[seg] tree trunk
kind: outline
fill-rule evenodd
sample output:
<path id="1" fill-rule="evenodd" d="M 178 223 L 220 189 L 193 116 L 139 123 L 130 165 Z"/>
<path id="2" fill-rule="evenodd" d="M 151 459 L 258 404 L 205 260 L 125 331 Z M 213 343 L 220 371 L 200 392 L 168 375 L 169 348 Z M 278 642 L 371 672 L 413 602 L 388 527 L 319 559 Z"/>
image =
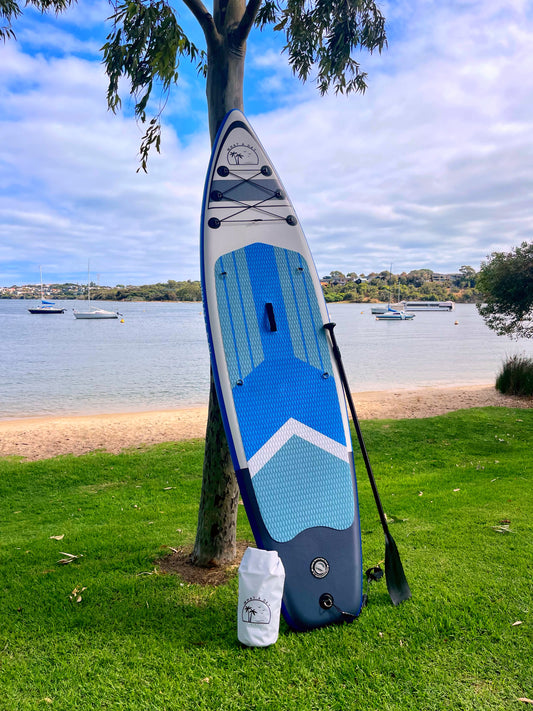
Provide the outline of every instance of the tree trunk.
<path id="1" fill-rule="evenodd" d="M 206 86 L 211 143 L 213 144 L 219 127 L 226 113 L 233 109 L 244 110 L 243 101 L 243 89 L 244 63 L 246 47 L 245 43 L 234 44 L 231 34 L 224 37 L 223 42 L 209 52 L 208 67 L 208 74 Z"/>
<path id="2" fill-rule="evenodd" d="M 231 460 L 213 379 L 211 372 L 210 398 L 206 434 L 202 487 L 195 544 L 191 558 L 191 562 L 201 567 L 224 565 L 232 562 L 236 554 L 236 525 L 239 495 L 238 487 Z"/>
<path id="3" fill-rule="evenodd" d="M 212 373 L 204 458 L 202 487 L 195 544 L 190 562 L 202 567 L 227 564 L 234 560 L 236 553 L 236 531 L 239 491 L 231 460 Z M 225 114 L 232 109 L 243 110 L 243 83 L 246 42 L 239 39 L 235 30 L 245 10 L 242 0 L 230 0 L 230 2 L 216 3 L 214 17 L 219 36 L 208 43 L 208 72 L 206 88 L 211 141 L 212 145 Z"/>

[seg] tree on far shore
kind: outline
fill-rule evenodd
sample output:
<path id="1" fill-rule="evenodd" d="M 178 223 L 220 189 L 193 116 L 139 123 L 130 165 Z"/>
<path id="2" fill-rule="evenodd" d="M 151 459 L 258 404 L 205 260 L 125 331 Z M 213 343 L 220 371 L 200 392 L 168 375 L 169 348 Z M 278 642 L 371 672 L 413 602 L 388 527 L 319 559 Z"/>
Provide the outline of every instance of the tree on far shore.
<path id="1" fill-rule="evenodd" d="M 116 112 L 120 109 L 119 81 L 124 78 L 128 81 L 137 119 L 147 127 L 140 148 L 141 168 L 146 170 L 149 152 L 153 148 L 159 151 L 161 136 L 161 110 L 149 116 L 153 90 L 168 93 L 178 80 L 178 66 L 182 57 L 191 61 L 198 67 L 200 80 L 205 80 L 211 143 L 227 111 L 233 109 L 244 110 L 243 85 L 247 41 L 252 29 L 270 27 L 285 38 L 284 53 L 295 75 L 302 81 L 313 79 L 321 95 L 332 89 L 337 93 L 365 92 L 367 76 L 358 62 L 361 50 L 381 51 L 386 44 L 385 19 L 374 0 L 213 0 L 212 12 L 199 0 L 182 0 L 203 29 L 205 47 L 197 47 L 185 34 L 179 23 L 176 9 L 164 0 L 119 0 L 111 17 L 113 27 L 103 48 L 104 65 L 109 79 L 107 98 L 109 108 Z M 212 378 L 211 385 L 200 508 L 193 562 L 202 566 L 224 564 L 233 560 L 236 553 L 236 519 L 238 504 L 238 488 L 232 466 Z M 15 0 L 0 0 L 0 39 L 14 39 L 13 23 L 22 13 L 21 5 Z M 64 12 L 75 0 L 28 0 L 28 4 L 42 11 Z"/>
<path id="2" fill-rule="evenodd" d="M 478 310 L 484 319 L 487 326 L 501 335 L 507 335 L 515 338 L 522 337 L 533 337 L 533 242 L 524 242 L 509 253 L 493 252 L 487 260 L 482 263 L 478 277 L 476 287 L 485 301 L 478 305 Z"/>

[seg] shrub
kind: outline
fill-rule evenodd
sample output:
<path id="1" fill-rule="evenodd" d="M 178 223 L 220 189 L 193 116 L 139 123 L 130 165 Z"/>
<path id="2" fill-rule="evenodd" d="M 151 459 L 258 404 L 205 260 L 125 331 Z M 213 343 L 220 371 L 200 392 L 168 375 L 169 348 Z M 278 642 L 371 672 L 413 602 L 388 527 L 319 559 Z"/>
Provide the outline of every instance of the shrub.
<path id="1" fill-rule="evenodd" d="M 496 379 L 496 389 L 505 394 L 524 396 L 533 396 L 533 359 L 518 355 L 513 355 L 507 359 Z"/>

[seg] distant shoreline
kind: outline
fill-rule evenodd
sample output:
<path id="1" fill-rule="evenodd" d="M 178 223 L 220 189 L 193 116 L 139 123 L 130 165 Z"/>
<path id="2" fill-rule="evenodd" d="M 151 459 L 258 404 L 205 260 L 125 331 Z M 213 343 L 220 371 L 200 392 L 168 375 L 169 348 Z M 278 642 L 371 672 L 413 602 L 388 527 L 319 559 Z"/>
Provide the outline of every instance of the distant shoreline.
<path id="1" fill-rule="evenodd" d="M 37 417 L 0 421 L 0 456 L 19 456 L 28 460 L 38 460 L 66 454 L 78 455 L 99 449 L 117 453 L 124 449 L 149 446 L 158 443 L 192 439 L 204 437 L 207 417 L 207 407 L 192 407 L 171 410 L 51 417 Z M 533 408 L 533 398 L 521 398 L 501 395 L 492 384 L 458 387 L 425 387 L 408 390 L 393 390 L 353 393 L 359 419 L 401 419 L 430 417 L 465 408 L 495 406 Z"/>
<path id="2" fill-rule="evenodd" d="M 91 297 L 91 302 L 97 302 L 130 303 L 159 303 L 163 304 L 174 303 L 185 303 L 196 304 L 201 303 L 201 299 L 190 300 L 182 299 L 168 300 L 170 299 L 145 299 L 141 298 L 123 299 L 108 299 L 93 297 Z M 74 301 L 87 302 L 86 297 L 73 297 L 48 295 L 46 299 L 52 299 L 57 302 L 70 302 Z M 6 297 L 0 296 L 0 301 L 17 301 L 28 302 L 41 301 L 40 297 Z"/>
<path id="3" fill-rule="evenodd" d="M 91 296 L 91 302 L 134 303 L 158 303 L 162 304 L 175 303 L 198 304 L 202 303 L 202 298 L 192 299 L 171 299 L 125 298 L 124 299 L 110 298 L 103 298 L 96 296 Z M 370 305 L 385 305 L 388 303 L 374 298 L 369 298 L 362 300 L 347 299 L 339 300 L 330 298 L 328 294 L 324 294 L 325 300 L 327 304 Z M 406 300 L 413 301 L 429 302 L 450 301 L 455 304 L 475 304 L 478 302 L 469 298 L 462 299 L 458 298 L 454 294 L 455 298 L 451 296 L 435 299 L 420 297 L 417 296 Z M 88 301 L 85 297 L 75 297 L 51 295 L 46 295 L 46 298 L 57 302 Z M 30 302 L 41 301 L 40 296 L 20 297 L 8 297 L 0 295 L 0 301 L 15 301 Z"/>

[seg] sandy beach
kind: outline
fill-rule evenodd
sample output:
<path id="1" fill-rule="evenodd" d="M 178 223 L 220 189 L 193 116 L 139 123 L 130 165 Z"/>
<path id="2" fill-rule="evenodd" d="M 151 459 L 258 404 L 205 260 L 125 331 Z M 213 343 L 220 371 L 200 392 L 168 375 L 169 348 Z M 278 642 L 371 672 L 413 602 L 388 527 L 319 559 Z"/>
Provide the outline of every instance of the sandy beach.
<path id="1" fill-rule="evenodd" d="M 0 456 L 14 455 L 29 460 L 43 459 L 59 455 L 70 454 L 78 455 L 99 449 L 117 453 L 124 449 L 146 446 L 164 442 L 200 438 L 204 436 L 208 408 L 190 408 L 175 410 L 65 417 L 32 418 L 0 421 Z M 353 393 L 359 419 L 389 419 L 422 418 L 470 407 L 499 406 L 533 408 L 533 398 L 519 398 L 501 395 L 490 385 L 461 387 L 429 388 Z"/>

